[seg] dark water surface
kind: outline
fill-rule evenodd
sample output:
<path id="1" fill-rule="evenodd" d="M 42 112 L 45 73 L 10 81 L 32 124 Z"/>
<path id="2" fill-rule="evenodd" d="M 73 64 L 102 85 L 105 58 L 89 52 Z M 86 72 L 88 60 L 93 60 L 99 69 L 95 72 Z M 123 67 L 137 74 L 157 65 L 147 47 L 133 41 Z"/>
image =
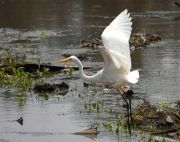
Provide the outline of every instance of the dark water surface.
<path id="1" fill-rule="evenodd" d="M 0 2 L 0 21 L 1 35 L 3 32 L 2 28 L 7 28 L 11 35 L 14 32 L 16 36 L 23 30 L 21 37 L 37 37 L 35 30 L 44 31 L 49 37 L 44 45 L 36 44 L 22 50 L 26 53 L 30 60 L 35 56 L 39 57 L 43 63 L 50 63 L 58 66 L 58 61 L 61 55 L 65 53 L 70 53 L 75 55 L 82 54 L 88 54 L 89 60 L 82 63 L 91 66 L 95 70 L 102 67 L 102 60 L 97 50 L 87 49 L 73 48 L 72 44 L 81 39 L 91 39 L 95 37 L 100 37 L 102 31 L 116 15 L 126 8 L 130 11 L 133 21 L 133 32 L 150 33 L 162 35 L 163 41 L 152 44 L 144 49 L 132 53 L 132 59 L 133 69 L 141 69 L 140 74 L 140 80 L 138 84 L 132 86 L 136 94 L 137 99 L 133 100 L 133 105 L 137 104 L 139 100 L 145 98 L 156 104 L 161 100 L 167 100 L 173 102 L 180 99 L 180 20 L 176 20 L 180 13 L 180 9 L 174 4 L 172 0 L 118 0 L 89 0 L 22 0 L 5 0 Z M 47 101 L 30 93 L 25 105 L 21 107 L 17 104 L 15 95 L 17 92 L 11 89 L 1 89 L 0 96 L 0 141 L 6 142 L 10 141 L 17 142 L 40 142 L 58 141 L 65 142 L 69 141 L 78 142 L 90 142 L 95 141 L 99 142 L 134 141 L 143 141 L 141 136 L 137 136 L 135 131 L 131 139 L 127 134 L 122 132 L 118 138 L 115 134 L 109 133 L 100 126 L 98 136 L 94 136 L 90 138 L 71 134 L 95 125 L 96 123 L 100 123 L 110 118 L 114 119 L 114 115 L 110 115 L 105 112 L 99 114 L 95 113 L 88 114 L 84 108 L 84 103 L 88 102 L 93 92 L 99 94 L 104 93 L 105 95 L 95 98 L 104 100 L 107 104 L 113 105 L 118 103 L 122 104 L 122 99 L 116 95 L 112 97 L 114 90 L 103 93 L 103 87 L 99 86 L 91 86 L 88 88 L 83 88 L 83 82 L 79 78 L 67 80 L 66 76 L 60 74 L 48 80 L 58 83 L 63 80 L 68 82 L 71 91 L 64 97 L 54 95 Z M 24 119 L 24 125 L 21 126 L 17 123 L 12 121 L 22 116 Z M 5 47 L 14 46 L 11 44 L 6 44 L 1 40 L 0 44 Z M 79 94 L 90 96 L 84 99 L 79 98 Z M 124 113 L 123 108 L 119 106 L 119 112 Z"/>

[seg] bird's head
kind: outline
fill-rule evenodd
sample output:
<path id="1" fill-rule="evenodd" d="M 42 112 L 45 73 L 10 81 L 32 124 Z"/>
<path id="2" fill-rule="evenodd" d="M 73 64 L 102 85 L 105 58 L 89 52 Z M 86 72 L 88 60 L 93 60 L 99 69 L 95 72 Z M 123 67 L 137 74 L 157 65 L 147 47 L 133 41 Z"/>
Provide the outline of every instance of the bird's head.
<path id="1" fill-rule="evenodd" d="M 60 62 L 65 63 L 70 61 L 74 61 L 78 60 L 76 56 L 69 56 L 71 57 L 67 57 L 61 60 L 60 61 Z"/>

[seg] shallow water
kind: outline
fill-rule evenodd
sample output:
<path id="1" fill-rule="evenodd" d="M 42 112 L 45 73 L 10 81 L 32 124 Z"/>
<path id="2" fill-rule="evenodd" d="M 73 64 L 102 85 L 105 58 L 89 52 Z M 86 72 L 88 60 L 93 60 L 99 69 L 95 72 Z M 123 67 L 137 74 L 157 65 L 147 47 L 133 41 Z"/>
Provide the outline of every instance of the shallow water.
<path id="1" fill-rule="evenodd" d="M 99 37 L 103 30 L 116 15 L 126 8 L 130 11 L 133 18 L 133 32 L 152 33 L 156 33 L 162 35 L 163 41 L 152 44 L 141 50 L 132 53 L 132 57 L 133 69 L 141 69 L 140 74 L 140 82 L 132 87 L 136 96 L 132 103 L 134 107 L 141 99 L 145 98 L 155 104 L 164 99 L 173 102 L 180 99 L 180 65 L 179 61 L 180 49 L 180 20 L 175 20 L 180 14 L 180 9 L 170 0 L 164 1 L 162 0 L 158 1 L 139 0 L 138 2 L 133 0 L 121 1 L 112 0 L 110 3 L 108 0 L 95 1 L 97 0 L 87 1 L 69 1 L 31 0 L 27 1 L 21 0 L 14 1 L 10 0 L 0 2 L 0 22 L 1 34 L 6 33 L 0 41 L 0 47 L 4 48 L 15 47 L 13 42 L 19 39 L 29 39 L 34 42 L 29 43 L 25 46 L 20 43 L 15 44 L 23 47 L 15 49 L 27 55 L 27 60 L 36 62 L 40 58 L 41 62 L 46 63 L 50 63 L 54 65 L 58 65 L 60 56 L 65 53 L 70 53 L 75 55 L 82 54 L 87 54 L 89 60 L 82 62 L 88 66 L 92 66 L 92 70 L 86 72 L 91 73 L 102 67 L 102 59 L 97 50 L 91 49 L 80 49 L 79 47 L 73 48 L 72 44 L 81 39 L 91 39 L 95 37 Z M 96 136 L 90 138 L 83 136 L 71 134 L 103 122 L 109 119 L 115 120 L 118 113 L 125 113 L 122 107 L 122 98 L 116 95 L 114 89 L 107 92 L 102 91 L 104 87 L 91 85 L 89 88 L 85 88 L 80 78 L 69 79 L 61 73 L 47 80 L 57 83 L 66 81 L 70 86 L 69 92 L 65 97 L 53 95 L 47 101 L 30 92 L 26 99 L 26 103 L 23 107 L 18 105 L 16 96 L 17 92 L 11 89 L 1 89 L 0 98 L 0 141 L 72 141 L 76 142 L 85 141 L 89 142 L 94 141 L 100 142 L 117 141 L 135 141 L 142 140 L 141 135 L 136 136 L 136 132 L 133 133 L 132 138 L 127 134 L 122 131 L 118 137 L 114 134 L 107 132 L 100 124 L 99 129 L 100 133 Z M 98 100 L 103 100 L 110 107 L 119 104 L 119 108 L 113 108 L 115 113 L 111 114 L 104 111 L 97 113 L 94 112 L 90 113 L 84 108 L 84 104 L 88 102 L 91 98 Z M 22 126 L 13 120 L 17 119 L 22 116 L 25 122 Z M 45 41 L 39 42 L 39 38 L 44 31 L 45 37 Z M 84 95 L 83 99 L 79 97 L 79 94 Z M 97 96 L 91 97 L 94 92 Z M 5 32 L 3 28 L 7 28 Z"/>

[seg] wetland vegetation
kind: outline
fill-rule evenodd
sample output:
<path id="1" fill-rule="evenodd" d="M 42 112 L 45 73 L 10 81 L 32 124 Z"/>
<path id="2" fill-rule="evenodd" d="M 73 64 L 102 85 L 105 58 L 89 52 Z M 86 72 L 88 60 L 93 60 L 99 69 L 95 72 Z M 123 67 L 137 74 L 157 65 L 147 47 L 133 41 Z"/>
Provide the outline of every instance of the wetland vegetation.
<path id="1" fill-rule="evenodd" d="M 0 141 L 30 141 L 34 140 L 39 141 L 57 141 L 60 139 L 63 141 L 95 141 L 102 142 L 117 141 L 147 141 L 151 142 L 178 141 L 180 138 L 180 116 L 179 89 L 180 75 L 179 55 L 180 51 L 179 46 L 179 22 L 177 18 L 179 15 L 179 10 L 168 0 L 166 5 L 158 6 L 165 1 L 154 4 L 150 2 L 151 8 L 142 2 L 144 9 L 132 1 L 127 1 L 128 5 L 133 5 L 143 10 L 138 10 L 130 6 L 130 10 L 132 13 L 134 30 L 130 42 L 130 46 L 133 65 L 133 69 L 140 69 L 141 75 L 140 82 L 134 86 L 130 86 L 134 93 L 132 100 L 132 122 L 130 126 L 127 122 L 126 108 L 121 98 L 114 89 L 107 89 L 99 85 L 89 84 L 82 82 L 77 74 L 77 67 L 72 64 L 65 66 L 59 63 L 59 59 L 65 56 L 75 55 L 82 60 L 85 65 L 85 70 L 89 75 L 102 67 L 102 60 L 96 47 L 103 44 L 99 37 L 102 30 L 114 17 L 120 10 L 116 1 L 111 1 L 116 8 L 112 10 L 107 3 L 103 3 L 84 2 L 84 5 L 79 5 L 70 1 L 72 8 L 68 9 L 69 6 L 56 1 L 58 8 L 52 3 L 47 3 L 40 0 L 26 3 L 20 0 L 20 2 L 10 6 L 16 7 L 17 12 L 12 12 L 12 16 L 17 19 L 17 23 L 13 23 L 6 17 L 0 16 L 0 104 L 0 123 L 1 127 L 0 136 Z M 6 10 L 9 4 L 5 2 L 0 2 L 1 7 L 0 11 L 9 14 Z M 25 16 L 20 10 L 23 6 L 27 8 Z M 39 9 L 32 11 L 33 4 L 39 5 Z M 44 8 L 48 9 L 50 5 L 50 13 L 42 13 Z M 93 134 L 87 135 L 87 131 L 80 131 L 82 130 L 92 130 Z M 20 125 L 16 124 L 17 120 L 24 123 Z M 21 15 L 23 20 L 17 18 L 19 14 Z M 78 7 L 85 7 L 80 12 Z M 44 3 L 44 7 L 40 7 L 40 3 Z M 61 17 L 58 13 L 66 13 Z M 90 5 L 92 10 L 85 8 Z"/>
<path id="2" fill-rule="evenodd" d="M 93 91 L 89 96 L 86 94 L 79 94 L 79 98 L 83 101 L 85 97 L 86 102 L 84 104 L 84 112 L 87 112 L 87 114 L 96 113 L 100 114 L 101 117 L 103 117 L 105 111 L 111 117 L 107 117 L 104 121 L 96 123 L 94 127 L 104 127 L 105 130 L 115 133 L 119 135 L 121 129 L 126 133 L 129 133 L 129 129 L 135 129 L 142 131 L 149 132 L 153 135 L 158 135 L 167 136 L 172 138 L 179 139 L 179 125 L 180 121 L 179 102 L 175 104 L 169 104 L 168 102 L 161 100 L 158 105 L 151 105 L 151 102 L 144 101 L 134 108 L 133 109 L 132 121 L 131 124 L 127 124 L 127 117 L 125 114 L 121 114 L 118 109 L 121 107 L 119 103 L 109 103 L 100 98 L 105 94 L 101 93 L 98 95 Z M 57 84 L 46 82 L 47 78 L 52 77 L 60 73 L 65 76 L 72 76 L 77 68 L 72 66 L 70 67 L 58 66 L 54 66 L 50 64 L 40 64 L 41 61 L 39 60 L 35 63 L 29 62 L 29 64 L 26 60 L 26 54 L 19 52 L 21 47 L 15 47 L 17 43 L 26 47 L 29 43 L 33 42 L 31 40 L 25 41 L 27 40 L 16 39 L 16 43 L 11 41 L 11 44 L 15 46 L 7 49 L 2 49 L 3 53 L 1 57 L 0 83 L 1 87 L 6 88 L 14 88 L 18 92 L 16 97 L 18 98 L 17 101 L 19 105 L 25 105 L 28 92 L 31 90 L 40 97 L 44 98 L 46 102 L 49 98 L 49 94 L 63 95 L 67 94 L 69 90 L 69 85 L 64 82 Z M 150 44 L 159 41 L 161 41 L 161 37 L 158 35 L 144 35 L 139 33 L 137 34 L 133 34 L 130 41 L 131 51 L 138 50 L 145 47 Z M 97 48 L 97 46 L 102 45 L 101 39 L 95 38 L 91 40 L 81 40 L 79 44 L 74 44 L 75 47 L 86 48 Z M 39 37 L 39 44 L 45 44 L 45 40 L 46 32 L 43 32 L 43 36 Z M 88 61 L 89 58 L 84 54 L 79 54 L 78 57 L 84 61 Z M 70 56 L 70 54 L 62 54 L 66 57 Z M 14 54 L 14 48 L 19 48 Z M 90 84 L 85 84 L 84 87 L 89 87 Z M 111 118 L 113 114 L 116 117 Z M 58 34 L 54 32 L 55 36 Z M 84 67 L 87 69 L 90 67 Z M 148 138 L 152 140 L 152 137 Z M 39 36 L 42 34 L 38 34 Z"/>

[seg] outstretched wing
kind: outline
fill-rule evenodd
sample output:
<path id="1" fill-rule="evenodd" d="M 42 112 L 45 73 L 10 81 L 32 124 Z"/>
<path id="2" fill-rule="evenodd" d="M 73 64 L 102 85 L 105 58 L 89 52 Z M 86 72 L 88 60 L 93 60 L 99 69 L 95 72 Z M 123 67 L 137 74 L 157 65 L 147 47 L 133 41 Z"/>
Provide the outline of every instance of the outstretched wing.
<path id="1" fill-rule="evenodd" d="M 129 40 L 131 33 L 132 28 L 132 24 L 130 15 L 126 9 L 122 12 L 111 22 L 109 26 L 106 27 L 101 36 L 103 41 L 104 46 L 110 53 L 112 57 L 112 60 L 117 68 L 121 67 L 121 63 L 123 62 L 118 62 L 118 60 L 116 59 L 123 57 L 124 60 L 125 58 L 124 63 L 125 61 L 127 66 L 128 64 L 128 68 L 131 68 L 131 62 L 129 44 Z M 119 57 L 114 57 L 114 54 L 119 55 Z M 103 57 L 104 59 L 107 60 L 104 57 Z M 106 64 L 106 62 L 105 60 L 105 64 Z"/>

